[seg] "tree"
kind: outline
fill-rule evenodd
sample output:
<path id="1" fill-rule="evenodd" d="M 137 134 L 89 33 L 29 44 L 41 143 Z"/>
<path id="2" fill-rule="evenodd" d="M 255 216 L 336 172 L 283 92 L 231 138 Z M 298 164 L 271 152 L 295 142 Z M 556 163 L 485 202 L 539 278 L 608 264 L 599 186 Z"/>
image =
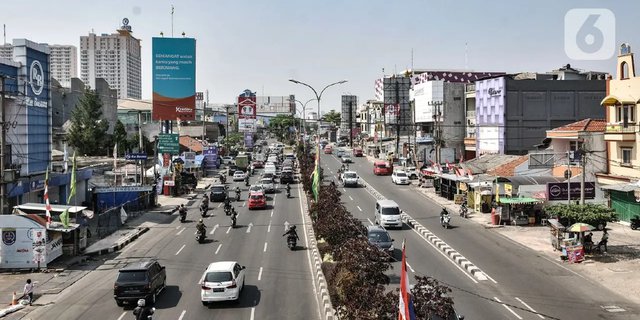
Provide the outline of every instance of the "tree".
<path id="1" fill-rule="evenodd" d="M 105 141 L 111 140 L 105 138 L 109 125 L 106 120 L 102 118 L 102 104 L 96 91 L 87 88 L 76 107 L 72 112 L 71 119 L 72 124 L 68 134 L 68 138 L 70 145 L 76 149 L 81 154 L 91 155 L 89 156 L 104 154 Z"/>
<path id="2" fill-rule="evenodd" d="M 335 124 L 337 126 L 339 126 L 341 122 L 341 114 L 332 109 L 326 114 L 322 117 L 322 120 L 328 122 Z"/>
<path id="3" fill-rule="evenodd" d="M 583 205 L 569 204 L 557 204 L 545 208 L 545 211 L 550 215 L 562 219 L 566 219 L 568 224 L 569 225 L 580 222 L 590 224 L 595 227 L 604 222 L 612 222 L 618 220 L 617 214 L 615 210 L 599 204 L 587 204 Z"/>
<path id="4" fill-rule="evenodd" d="M 288 115 L 280 114 L 269 120 L 269 130 L 273 132 L 279 139 L 283 140 L 286 136 L 290 134 L 290 128 L 293 127 L 295 128 L 297 126 L 299 119 L 294 118 L 293 115 Z"/>
<path id="5" fill-rule="evenodd" d="M 118 119 L 114 127 L 114 129 L 113 138 L 114 142 L 118 144 L 118 149 L 117 151 L 119 155 L 119 150 L 127 150 L 128 145 L 127 136 L 126 130 L 124 124 L 119 120 Z"/>

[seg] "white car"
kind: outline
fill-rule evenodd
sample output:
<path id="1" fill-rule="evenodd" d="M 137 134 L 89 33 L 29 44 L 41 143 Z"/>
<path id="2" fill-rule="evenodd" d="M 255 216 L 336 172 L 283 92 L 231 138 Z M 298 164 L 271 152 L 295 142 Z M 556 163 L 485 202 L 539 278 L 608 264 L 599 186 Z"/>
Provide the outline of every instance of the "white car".
<path id="1" fill-rule="evenodd" d="M 404 171 L 406 172 L 410 179 L 417 179 L 418 177 L 418 175 L 416 167 L 414 166 L 408 165 L 410 166 L 405 166 Z"/>
<path id="2" fill-rule="evenodd" d="M 222 164 L 232 164 L 233 162 L 233 157 L 229 156 L 223 156 L 221 159 Z"/>
<path id="3" fill-rule="evenodd" d="M 253 185 L 249 188 L 249 192 L 250 194 L 255 192 L 264 193 L 266 192 L 261 184 L 255 184 L 257 185 Z"/>
<path id="4" fill-rule="evenodd" d="M 345 187 L 350 186 L 358 187 L 359 183 L 359 179 L 357 173 L 354 171 L 347 171 L 342 174 L 341 179 Z"/>
<path id="5" fill-rule="evenodd" d="M 403 171 L 396 171 L 392 173 L 392 182 L 395 184 L 410 184 L 410 181 L 408 175 Z"/>
<path id="6" fill-rule="evenodd" d="M 233 175 L 233 181 L 243 181 L 245 178 L 245 173 L 243 171 L 237 170 L 239 171 L 235 171 Z"/>
<path id="7" fill-rule="evenodd" d="M 275 187 L 272 179 L 270 178 L 262 178 L 259 183 L 265 191 L 265 193 L 271 193 L 275 192 Z"/>
<path id="8" fill-rule="evenodd" d="M 207 268 L 200 279 L 201 291 L 201 301 L 204 306 L 212 302 L 233 300 L 238 301 L 244 285 L 245 275 L 245 266 L 241 266 L 235 261 L 223 261 L 211 263 Z"/>

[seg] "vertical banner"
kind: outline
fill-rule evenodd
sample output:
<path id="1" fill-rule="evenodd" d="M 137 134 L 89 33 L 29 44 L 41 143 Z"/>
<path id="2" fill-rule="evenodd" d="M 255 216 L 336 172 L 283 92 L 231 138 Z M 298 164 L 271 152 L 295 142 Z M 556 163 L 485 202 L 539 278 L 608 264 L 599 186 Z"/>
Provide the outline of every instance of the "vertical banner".
<path id="1" fill-rule="evenodd" d="M 152 56 L 153 102 L 152 120 L 174 120 L 178 118 L 182 120 L 195 120 L 196 94 L 195 90 L 196 52 L 196 40 L 192 38 L 156 38 L 152 38 Z"/>
<path id="2" fill-rule="evenodd" d="M 244 139 L 245 147 L 248 148 L 253 148 L 253 134 L 250 132 L 245 132 L 244 135 Z"/>
<path id="3" fill-rule="evenodd" d="M 256 132 L 256 117 L 257 113 L 256 106 L 256 94 L 247 89 L 242 93 L 238 97 L 238 130 L 241 132 Z"/>

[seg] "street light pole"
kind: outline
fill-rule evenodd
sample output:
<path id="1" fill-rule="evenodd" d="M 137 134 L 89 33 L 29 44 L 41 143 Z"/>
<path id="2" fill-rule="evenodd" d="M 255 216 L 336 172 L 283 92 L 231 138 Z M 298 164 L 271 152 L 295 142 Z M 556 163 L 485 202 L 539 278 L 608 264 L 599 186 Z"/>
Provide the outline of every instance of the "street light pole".
<path id="1" fill-rule="evenodd" d="M 319 95 L 317 92 L 313 87 L 306 83 L 293 79 L 289 79 L 289 81 L 294 83 L 299 84 L 306 86 L 312 90 L 316 97 L 317 103 L 318 125 L 318 129 L 319 127 L 320 113 L 321 99 L 322 95 L 326 89 L 332 86 L 345 83 L 347 82 L 347 80 L 343 80 L 329 84 L 322 89 Z"/>
<path id="2" fill-rule="evenodd" d="M 305 121 L 306 117 L 306 111 L 305 113 L 306 107 L 306 105 L 310 102 L 315 100 L 317 99 L 311 99 L 304 103 L 303 103 L 299 100 L 296 99 L 295 102 L 300 103 L 302 107 L 302 126 L 304 129 L 305 134 L 306 132 L 306 125 Z"/>

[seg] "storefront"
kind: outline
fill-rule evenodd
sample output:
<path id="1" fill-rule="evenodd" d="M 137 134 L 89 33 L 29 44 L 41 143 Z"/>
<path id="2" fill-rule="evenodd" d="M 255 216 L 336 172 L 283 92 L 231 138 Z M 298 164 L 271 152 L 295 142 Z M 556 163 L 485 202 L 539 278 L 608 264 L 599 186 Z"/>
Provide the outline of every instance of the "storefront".
<path id="1" fill-rule="evenodd" d="M 467 193 L 462 191 L 459 187 L 460 182 L 466 183 L 470 182 L 468 177 L 463 177 L 452 174 L 440 174 L 436 176 L 435 183 L 436 189 L 436 193 L 442 197 L 448 200 L 456 200 L 456 195 L 462 195 Z"/>
<path id="2" fill-rule="evenodd" d="M 626 183 L 603 186 L 602 189 L 609 193 L 610 207 L 614 209 L 618 215 L 619 221 L 629 222 L 634 217 L 640 215 L 640 182 L 634 183 Z"/>
<path id="3" fill-rule="evenodd" d="M 517 225 L 534 225 L 541 222 L 543 209 L 542 205 L 544 200 L 525 197 L 520 198 L 500 198 L 498 202 L 499 206 L 502 208 L 501 213 L 501 221 L 506 224 Z"/>
<path id="4" fill-rule="evenodd" d="M 468 207 L 476 212 L 487 213 L 491 213 L 491 205 L 493 198 L 493 185 L 491 181 L 476 181 L 468 183 Z"/>

